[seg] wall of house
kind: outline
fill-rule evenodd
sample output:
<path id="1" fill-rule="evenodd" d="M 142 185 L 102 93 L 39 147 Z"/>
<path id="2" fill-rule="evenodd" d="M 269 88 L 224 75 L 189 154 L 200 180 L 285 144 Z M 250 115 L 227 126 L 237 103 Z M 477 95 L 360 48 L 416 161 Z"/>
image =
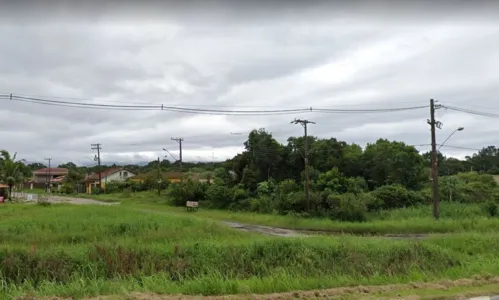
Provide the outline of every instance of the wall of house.
<path id="1" fill-rule="evenodd" d="M 131 177 L 135 176 L 135 174 L 128 171 L 118 171 L 105 177 L 106 178 L 102 178 L 102 186 L 105 187 L 106 182 L 114 181 L 118 181 L 122 182 Z M 127 176 L 125 178 L 124 173 L 126 172 L 127 174 Z"/>
<path id="2" fill-rule="evenodd" d="M 44 183 L 48 181 L 47 178 L 49 178 L 49 176 L 45 175 L 46 174 L 40 175 L 42 174 L 38 175 L 39 174 L 35 175 L 34 174 L 33 178 L 36 183 Z M 55 177 L 62 176 L 62 174 L 59 174 L 55 175 L 51 174 L 50 177 L 55 178 Z"/>

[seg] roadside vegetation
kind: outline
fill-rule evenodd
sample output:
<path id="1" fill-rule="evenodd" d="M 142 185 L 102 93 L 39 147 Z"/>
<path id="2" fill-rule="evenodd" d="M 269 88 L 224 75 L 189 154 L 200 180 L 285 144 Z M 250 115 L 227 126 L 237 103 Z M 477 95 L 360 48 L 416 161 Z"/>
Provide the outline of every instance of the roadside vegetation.
<path id="1" fill-rule="evenodd" d="M 418 282 L 437 280 L 441 278 L 455 279 L 476 275 L 499 274 L 499 258 L 495 255 L 499 249 L 499 235 L 467 233 L 445 237 L 429 237 L 423 241 L 399 240 L 377 237 L 332 236 L 328 237 L 284 238 L 268 237 L 227 228 L 215 221 L 191 217 L 193 214 L 164 213 L 160 214 L 140 213 L 127 207 L 75 206 L 63 204 L 47 206 L 13 204 L 0 208 L 1 261 L 0 268 L 3 296 L 8 298 L 26 294 L 70 296 L 77 297 L 107 294 L 123 294 L 131 291 L 199 295 L 280 292 L 357 285 Z"/>
<path id="2" fill-rule="evenodd" d="M 440 156 L 440 220 L 432 218 L 428 154 L 420 154 L 413 146 L 381 139 L 364 148 L 332 139 L 310 138 L 310 196 L 308 201 L 304 191 L 303 138 L 289 137 L 287 145 L 281 145 L 265 130 L 255 130 L 249 134 L 245 152 L 221 164 L 185 166 L 188 173 L 203 173 L 206 180 L 194 180 L 189 175 L 176 184 L 161 177 L 162 168 L 175 168 L 176 164 L 152 162 L 143 168 L 142 181 L 109 182 L 98 195 L 75 194 L 75 187 L 84 174 L 72 163 L 66 164 L 71 173 L 59 192 L 68 196 L 90 198 L 107 202 L 121 202 L 119 206 L 105 207 L 58 205 L 31 205 L 8 203 L 0 207 L 0 271 L 1 291 L 6 298 L 29 294 L 79 297 L 136 292 L 201 295 L 216 295 L 283 292 L 358 285 L 421 282 L 474 277 L 489 278 L 499 275 L 499 189 L 496 179 L 499 151 L 491 146 L 462 161 Z M 227 221 L 313 231 L 319 234 L 296 238 L 272 237 L 229 228 L 219 221 Z M 192 213 L 185 210 L 186 201 L 199 201 L 200 209 Z M 382 237 L 388 235 L 426 234 L 424 239 Z M 0 173 L 8 171 L 5 154 L 0 162 Z M 19 169 L 28 174 L 22 163 L 16 163 Z M 3 180 L 15 177 L 2 175 Z"/>

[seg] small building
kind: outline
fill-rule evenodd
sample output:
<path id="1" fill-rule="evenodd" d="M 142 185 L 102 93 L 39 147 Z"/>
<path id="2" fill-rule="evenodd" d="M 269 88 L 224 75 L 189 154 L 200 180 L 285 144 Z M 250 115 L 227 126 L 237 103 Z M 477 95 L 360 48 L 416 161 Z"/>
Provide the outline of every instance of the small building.
<path id="1" fill-rule="evenodd" d="M 2 200 L 5 201 L 8 197 L 8 192 L 9 186 L 5 184 L 0 184 L 0 198 L 4 199 Z"/>
<path id="2" fill-rule="evenodd" d="M 168 180 L 168 182 L 173 183 L 180 182 L 182 178 L 186 179 L 190 179 L 194 181 L 205 182 L 207 182 L 207 179 L 201 179 L 201 174 L 199 173 L 195 173 L 187 172 L 183 173 L 179 172 L 172 171 L 168 172 L 162 172 L 161 175 L 162 178 Z M 130 179 L 130 181 L 135 182 L 142 182 L 149 176 L 153 176 L 155 179 L 157 175 L 157 171 L 151 171 L 150 172 L 138 174 L 134 178 Z"/>
<path id="3" fill-rule="evenodd" d="M 33 189 L 33 187 L 40 188 L 46 188 L 49 183 L 52 185 L 57 185 L 63 182 L 64 178 L 69 174 L 69 170 L 66 168 L 44 168 L 33 171 L 33 176 L 32 180 L 28 181 L 29 189 Z"/>
<path id="4" fill-rule="evenodd" d="M 92 189 L 99 186 L 99 178 L 101 178 L 102 188 L 105 189 L 106 182 L 125 182 L 126 180 L 135 176 L 135 174 L 126 169 L 122 167 L 113 167 L 115 168 L 110 168 L 104 171 L 100 172 L 100 177 L 98 173 L 93 173 L 89 175 L 85 178 L 86 191 L 90 194 Z"/>
<path id="5" fill-rule="evenodd" d="M 54 182 L 58 180 L 55 180 L 62 176 L 66 176 L 69 174 L 69 170 L 66 168 L 43 168 L 33 172 L 33 182 L 35 183 L 39 183 Z"/>

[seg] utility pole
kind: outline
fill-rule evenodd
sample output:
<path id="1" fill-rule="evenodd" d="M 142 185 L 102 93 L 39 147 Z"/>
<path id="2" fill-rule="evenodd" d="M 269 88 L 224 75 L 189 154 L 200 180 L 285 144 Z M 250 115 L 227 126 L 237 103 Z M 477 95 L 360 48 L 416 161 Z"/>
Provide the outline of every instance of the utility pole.
<path id="1" fill-rule="evenodd" d="M 432 164 L 431 168 L 432 172 L 433 202 L 433 215 L 436 221 L 439 219 L 439 196 L 438 173 L 438 161 L 436 139 L 436 128 L 441 128 L 442 124 L 441 122 L 435 120 L 435 110 L 441 106 L 439 105 L 435 105 L 434 99 L 430 99 L 430 119 L 426 122 L 430 125 L 431 133 L 432 159 Z"/>
<path id="2" fill-rule="evenodd" d="M 310 210 L 310 197 L 309 195 L 310 191 L 309 168 L 308 153 L 309 155 L 308 146 L 308 134 L 307 125 L 310 124 L 315 124 L 315 122 L 307 120 L 307 119 L 302 120 L 300 119 L 296 119 L 290 123 L 296 124 L 300 124 L 303 126 L 304 130 L 304 148 L 305 175 L 306 185 L 305 183 L 306 197 L 306 204 L 307 212 L 311 211 Z"/>
<path id="3" fill-rule="evenodd" d="M 176 137 L 178 138 L 171 138 L 171 140 L 177 141 L 179 144 L 179 165 L 181 176 L 180 180 L 182 181 L 183 180 L 182 171 L 182 146 L 183 138 L 182 138 Z"/>
<path id="4" fill-rule="evenodd" d="M 48 168 L 46 174 L 46 184 L 47 188 L 46 191 L 49 192 L 51 191 L 50 187 L 51 183 L 51 158 L 46 158 L 43 160 L 47 160 L 48 162 Z"/>
<path id="5" fill-rule="evenodd" d="M 101 170 L 101 160 L 100 156 L 101 144 L 99 143 L 95 144 L 91 144 L 92 150 L 97 150 L 97 154 L 94 159 L 95 160 L 97 161 L 98 165 L 99 186 L 99 193 L 101 192 L 102 188 L 102 180 L 101 175 L 102 177 Z"/>
<path id="6" fill-rule="evenodd" d="M 158 157 L 158 162 L 157 175 L 158 179 L 157 177 L 158 187 L 158 195 L 161 195 L 161 182 L 162 184 L 161 176 L 161 172 L 160 157 Z"/>

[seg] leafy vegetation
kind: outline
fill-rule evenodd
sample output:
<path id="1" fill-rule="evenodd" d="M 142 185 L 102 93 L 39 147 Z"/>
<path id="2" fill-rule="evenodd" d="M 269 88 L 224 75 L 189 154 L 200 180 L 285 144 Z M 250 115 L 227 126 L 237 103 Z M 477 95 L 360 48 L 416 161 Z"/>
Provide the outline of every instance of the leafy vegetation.
<path id="1" fill-rule="evenodd" d="M 230 229 L 195 214 L 137 212 L 129 207 L 81 206 L 61 205 L 43 206 L 14 204 L 0 209 L 0 235 L 2 242 L 0 246 L 0 280 L 4 283 L 1 292 L 3 298 L 12 298 L 26 293 L 42 295 L 55 295 L 77 297 L 118 293 L 128 290 L 164 293 L 179 293 L 199 295 L 278 292 L 302 289 L 313 289 L 349 285 L 395 283 L 433 280 L 444 277 L 452 279 L 480 274 L 499 274 L 499 262 L 496 253 L 499 249 L 499 236 L 491 233 L 478 235 L 471 233 L 443 238 L 439 237 L 418 241 L 343 236 L 333 237 L 321 236 L 295 239 L 268 237 Z"/>
<path id="2" fill-rule="evenodd" d="M 381 139 L 363 148 L 334 139 L 309 138 L 309 196 L 305 192 L 304 138 L 291 137 L 284 146 L 263 129 L 250 132 L 243 152 L 226 162 L 213 164 L 183 164 L 185 173 L 203 176 L 185 176 L 181 182 L 169 182 L 163 173 L 177 170 L 178 165 L 165 160 L 152 162 L 145 166 L 124 166 L 140 175 L 142 181 L 112 182 L 106 183 L 106 193 L 98 195 L 78 195 L 110 202 L 121 201 L 121 206 L 103 207 L 11 204 L 0 209 L 0 278 L 6 298 L 28 293 L 80 297 L 87 295 L 121 293 L 125 290 L 212 295 L 219 294 L 276 292 L 350 285 L 392 283 L 463 277 L 486 273 L 499 274 L 499 260 L 495 254 L 499 248 L 499 187 L 493 175 L 499 174 L 496 147 L 488 147 L 463 161 L 439 156 L 441 219 L 436 221 L 431 218 L 431 193 L 428 154 L 421 154 L 412 146 L 400 142 Z M 321 235 L 307 238 L 271 238 L 224 227 L 218 220 L 313 231 Z M 4 150 L 0 160 L 0 179 L 6 184 L 22 182 L 37 165 L 26 165 Z M 61 166 L 71 170 L 62 188 L 63 193 L 73 193 L 84 175 L 97 169 L 76 166 L 71 162 Z M 414 234 L 418 233 L 454 233 L 443 238 L 430 236 L 422 240 L 397 240 L 384 237 L 357 237 L 344 234 Z M 187 214 L 184 208 L 187 201 L 199 201 L 202 210 Z"/>

